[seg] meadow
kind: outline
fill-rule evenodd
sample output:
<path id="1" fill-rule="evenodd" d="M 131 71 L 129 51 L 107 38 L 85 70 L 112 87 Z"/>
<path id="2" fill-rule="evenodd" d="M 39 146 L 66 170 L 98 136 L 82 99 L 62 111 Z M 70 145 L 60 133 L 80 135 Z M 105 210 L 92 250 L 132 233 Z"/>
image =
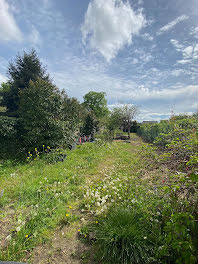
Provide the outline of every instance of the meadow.
<path id="1" fill-rule="evenodd" d="M 189 167 L 190 173 L 182 168 L 173 168 L 164 161 L 164 153 L 156 151 L 156 147 L 143 141 L 135 134 L 131 134 L 131 141 L 114 141 L 110 143 L 99 140 L 94 143 L 87 143 L 80 145 L 74 150 L 60 150 L 68 157 L 63 161 L 57 161 L 50 153 L 41 155 L 36 149 L 28 155 L 26 162 L 14 164 L 10 161 L 2 162 L 0 176 L 1 195 L 0 202 L 0 238 L 1 242 L 0 255 L 1 260 L 13 261 L 15 260 L 30 263 L 187 263 L 196 263 L 197 259 L 197 172 L 195 164 Z"/>

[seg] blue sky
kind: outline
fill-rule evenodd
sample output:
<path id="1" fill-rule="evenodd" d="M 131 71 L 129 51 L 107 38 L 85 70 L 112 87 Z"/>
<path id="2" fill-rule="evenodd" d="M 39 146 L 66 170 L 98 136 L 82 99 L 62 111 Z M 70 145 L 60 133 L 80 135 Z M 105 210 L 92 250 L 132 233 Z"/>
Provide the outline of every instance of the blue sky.
<path id="1" fill-rule="evenodd" d="M 13 60 L 18 52 L 29 51 L 32 47 L 36 49 L 43 64 L 48 70 L 56 85 L 61 89 L 65 89 L 69 96 L 77 97 L 81 102 L 84 95 L 91 90 L 99 92 L 106 91 L 109 107 L 124 103 L 134 103 L 140 107 L 141 112 L 138 118 L 140 120 L 158 120 L 168 118 L 172 109 L 176 114 L 195 112 L 198 108 L 198 0 L 192 0 L 107 0 L 85 0 L 81 1 L 73 0 L 0 0 L 0 83 L 6 80 L 6 72 L 9 61 Z"/>

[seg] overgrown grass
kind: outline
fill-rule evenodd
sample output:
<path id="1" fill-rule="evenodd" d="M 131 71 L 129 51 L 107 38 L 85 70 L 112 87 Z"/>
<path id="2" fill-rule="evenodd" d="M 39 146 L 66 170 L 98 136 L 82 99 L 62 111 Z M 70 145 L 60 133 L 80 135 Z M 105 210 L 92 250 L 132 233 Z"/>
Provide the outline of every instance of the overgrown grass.
<path id="1" fill-rule="evenodd" d="M 32 250 L 37 244 L 45 242 L 51 235 L 56 226 L 64 222 L 69 224 L 72 221 L 78 220 L 78 216 L 73 215 L 71 205 L 76 203 L 82 196 L 83 190 L 87 176 L 96 174 L 98 165 L 103 159 L 112 153 L 114 147 L 109 144 L 104 144 L 98 145 L 90 143 L 79 147 L 73 151 L 68 151 L 68 158 L 63 162 L 49 164 L 43 160 L 33 161 L 27 164 L 18 165 L 13 167 L 3 165 L 1 168 L 0 184 L 3 194 L 0 200 L 0 204 L 1 220 L 12 222 L 12 228 L 5 238 L 5 234 L 1 234 L 2 246 L 0 253 L 0 260 L 20 260 Z M 15 210 L 11 217 L 9 215 L 9 209 Z"/>
<path id="2" fill-rule="evenodd" d="M 102 260 L 105 263 L 121 263 L 125 264 L 132 263 L 137 264 L 150 263 L 154 263 L 157 259 L 154 257 L 157 255 L 157 251 L 160 244 L 161 233 L 161 229 L 159 223 L 151 222 L 148 215 L 142 210 L 135 210 L 132 208 L 115 207 L 110 210 L 106 216 L 99 217 L 97 221 L 88 228 L 89 232 L 93 232 L 96 238 L 95 246 L 97 247 L 98 253 L 98 258 Z"/>
<path id="3" fill-rule="evenodd" d="M 155 148 L 147 144 L 143 144 L 137 136 L 133 134 L 131 143 L 126 142 L 100 143 L 90 143 L 80 146 L 75 150 L 68 153 L 66 161 L 50 164 L 45 160 L 38 160 L 25 164 L 12 167 L 8 166 L 1 167 L 1 188 L 5 190 L 3 195 L 0 199 L 1 206 L 2 220 L 9 219 L 12 223 L 12 227 L 2 248 L 0 258 L 4 260 L 21 260 L 29 258 L 32 251 L 38 244 L 47 242 L 51 238 L 52 234 L 57 227 L 79 221 L 79 216 L 74 209 L 81 209 L 81 218 L 85 223 L 78 233 L 85 240 L 93 241 L 93 247 L 96 253 L 96 262 L 105 263 L 118 263 L 122 264 L 139 263 L 171 264 L 176 263 L 192 264 L 196 263 L 197 245 L 197 222 L 196 215 L 196 170 L 192 179 L 192 174 L 172 171 L 163 166 Z M 10 207 L 14 212 L 11 220 L 9 212 Z M 190 190 L 186 194 L 185 190 Z"/>

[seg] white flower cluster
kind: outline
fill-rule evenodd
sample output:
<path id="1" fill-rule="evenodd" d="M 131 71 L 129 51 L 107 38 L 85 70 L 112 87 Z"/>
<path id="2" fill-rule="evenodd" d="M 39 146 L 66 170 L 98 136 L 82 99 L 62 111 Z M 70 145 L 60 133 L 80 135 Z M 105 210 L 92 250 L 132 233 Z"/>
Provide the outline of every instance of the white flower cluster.
<path id="1" fill-rule="evenodd" d="M 90 182 L 88 187 L 85 190 L 84 195 L 85 209 L 81 209 L 84 211 L 85 210 L 89 211 L 94 214 L 97 215 L 104 213 L 109 207 L 110 206 L 116 203 L 123 203 L 127 201 L 128 202 L 129 198 L 131 203 L 135 203 L 136 199 L 133 197 L 127 192 L 128 186 L 128 177 L 117 172 L 115 167 L 113 167 L 111 171 L 108 172 L 106 168 L 103 171 L 103 178 L 100 182 L 96 183 Z"/>

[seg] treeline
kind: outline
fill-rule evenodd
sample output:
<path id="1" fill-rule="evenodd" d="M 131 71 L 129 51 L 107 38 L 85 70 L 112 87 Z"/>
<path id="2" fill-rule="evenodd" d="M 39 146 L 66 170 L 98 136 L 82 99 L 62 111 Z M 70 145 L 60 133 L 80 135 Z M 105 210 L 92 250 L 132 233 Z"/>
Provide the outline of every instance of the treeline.
<path id="1" fill-rule="evenodd" d="M 8 81 L 2 84 L 0 90 L 0 96 L 1 100 L 0 109 L 0 146 L 1 158 L 12 155 L 16 156 L 22 154 L 35 148 L 43 148 L 43 145 L 52 147 L 53 148 L 70 146 L 78 137 L 78 133 L 85 133 L 92 136 L 97 129 L 100 119 L 108 112 L 106 99 L 104 93 L 91 92 L 85 95 L 82 105 L 77 99 L 68 97 L 65 91 L 61 91 L 53 84 L 52 80 L 46 70 L 42 65 L 35 50 L 33 50 L 29 53 L 24 52 L 23 56 L 18 55 L 15 60 L 9 64 L 8 71 Z"/>
<path id="2" fill-rule="evenodd" d="M 80 103 L 76 98 L 70 98 L 64 90 L 60 91 L 53 82 L 46 70 L 42 65 L 35 50 L 33 50 L 29 53 L 24 52 L 22 56 L 18 55 L 14 61 L 9 64 L 8 69 L 8 81 L 1 84 L 0 91 L 0 158 L 19 157 L 36 148 L 42 150 L 44 145 L 52 148 L 63 147 L 61 148 L 71 147 L 74 142 L 77 142 L 80 136 L 84 135 L 88 136 L 90 140 L 94 140 L 96 133 L 100 132 L 100 137 L 105 140 L 112 140 L 115 130 L 122 126 L 128 131 L 129 137 L 133 119 L 137 113 L 137 108 L 133 105 L 125 105 L 121 107 L 116 107 L 110 112 L 107 107 L 107 101 L 103 92 L 95 92 L 91 91 L 84 95 L 84 102 Z"/>

